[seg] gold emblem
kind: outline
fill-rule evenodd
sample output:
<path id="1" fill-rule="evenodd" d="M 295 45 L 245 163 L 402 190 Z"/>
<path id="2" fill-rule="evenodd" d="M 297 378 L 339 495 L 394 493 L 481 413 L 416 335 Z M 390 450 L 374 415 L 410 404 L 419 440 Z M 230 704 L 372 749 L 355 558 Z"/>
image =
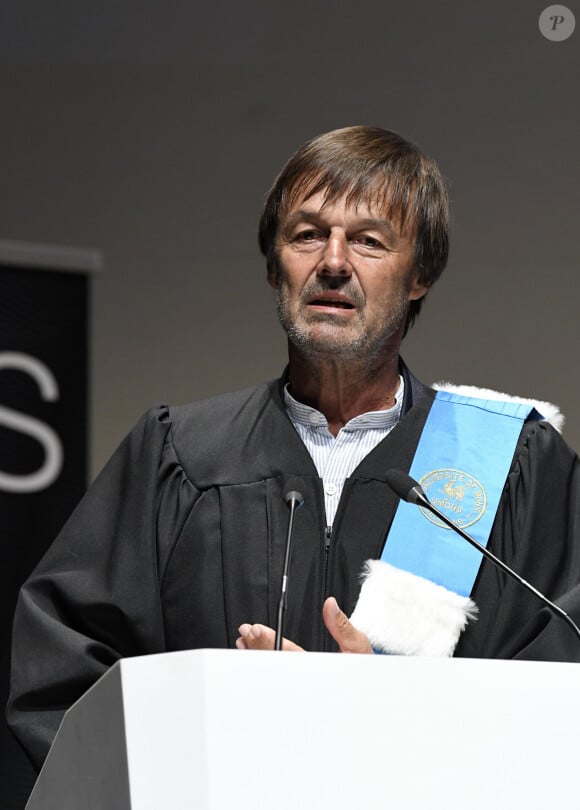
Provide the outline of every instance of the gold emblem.
<path id="1" fill-rule="evenodd" d="M 446 515 L 457 526 L 463 529 L 476 523 L 485 513 L 487 505 L 487 496 L 483 485 L 476 479 L 464 471 L 452 469 L 439 469 L 426 474 L 419 482 L 425 493 L 434 506 Z M 443 528 L 449 528 L 433 514 L 424 508 L 420 507 L 422 514 L 431 522 Z"/>

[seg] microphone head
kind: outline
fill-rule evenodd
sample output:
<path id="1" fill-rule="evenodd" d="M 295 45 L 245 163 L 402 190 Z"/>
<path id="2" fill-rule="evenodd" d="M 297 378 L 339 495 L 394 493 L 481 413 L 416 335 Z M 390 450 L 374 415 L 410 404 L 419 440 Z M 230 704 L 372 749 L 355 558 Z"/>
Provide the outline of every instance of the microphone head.
<path id="1" fill-rule="evenodd" d="M 299 508 L 304 502 L 304 497 L 302 493 L 305 488 L 304 482 L 299 477 L 296 477 L 289 479 L 283 497 L 288 506 L 291 506 L 294 502 L 295 508 Z"/>
<path id="2" fill-rule="evenodd" d="M 385 474 L 385 481 L 395 493 L 398 497 L 407 502 L 415 504 L 423 503 L 426 499 L 422 489 L 418 483 L 412 477 L 400 470 L 394 469 L 390 469 Z"/>

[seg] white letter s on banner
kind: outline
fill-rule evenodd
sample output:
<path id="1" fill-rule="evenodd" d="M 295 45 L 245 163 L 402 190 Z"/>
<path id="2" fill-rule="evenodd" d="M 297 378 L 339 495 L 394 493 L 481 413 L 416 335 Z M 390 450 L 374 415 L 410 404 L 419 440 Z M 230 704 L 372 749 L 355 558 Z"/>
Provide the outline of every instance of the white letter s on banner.
<path id="1" fill-rule="evenodd" d="M 37 419 L 0 405 L 0 425 L 31 436 L 43 446 L 45 453 L 44 465 L 35 472 L 28 475 L 11 475 L 0 470 L 0 490 L 16 493 L 28 493 L 44 489 L 51 485 L 59 475 L 63 465 L 63 453 L 62 444 L 58 436 L 52 428 Z M 60 396 L 56 380 L 50 369 L 39 360 L 27 354 L 14 352 L 0 352 L 0 372 L 7 368 L 17 369 L 32 376 L 40 389 L 41 396 L 44 401 L 57 401 Z"/>

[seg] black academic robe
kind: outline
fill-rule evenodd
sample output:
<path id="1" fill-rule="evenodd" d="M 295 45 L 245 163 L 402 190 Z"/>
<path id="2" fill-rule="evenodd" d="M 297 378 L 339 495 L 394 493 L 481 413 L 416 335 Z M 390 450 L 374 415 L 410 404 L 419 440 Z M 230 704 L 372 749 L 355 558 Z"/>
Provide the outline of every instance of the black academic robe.
<path id="1" fill-rule="evenodd" d="M 398 502 L 383 479 L 387 468 L 408 470 L 434 395 L 404 369 L 406 394 L 400 423 L 363 461 L 346 482 L 330 538 L 326 533 L 322 485 L 312 461 L 283 408 L 282 380 L 182 407 L 160 407 L 147 413 L 114 454 L 22 591 L 15 617 L 11 724 L 38 766 L 45 757 L 65 709 L 121 657 L 195 648 L 233 647 L 242 621 L 275 624 L 289 511 L 282 497 L 292 476 L 303 479 L 305 500 L 296 517 L 285 635 L 308 650 L 332 651 L 337 648 L 321 622 L 322 603 L 331 594 L 350 615 L 360 592 L 360 573 L 365 560 L 379 558 Z M 547 423 L 529 422 L 523 428 L 490 540 L 490 549 L 580 620 L 580 569 L 579 470 L 576 456 Z M 561 619 L 555 618 L 531 595 L 484 562 L 471 595 L 481 611 L 462 636 L 455 654 L 465 656 L 573 660 L 580 661 L 580 643 Z"/>

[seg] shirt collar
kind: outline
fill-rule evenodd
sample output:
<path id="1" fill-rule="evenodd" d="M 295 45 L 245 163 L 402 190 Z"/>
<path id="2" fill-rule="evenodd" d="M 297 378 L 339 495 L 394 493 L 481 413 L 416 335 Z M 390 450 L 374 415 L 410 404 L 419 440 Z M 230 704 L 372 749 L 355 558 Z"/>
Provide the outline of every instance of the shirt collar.
<path id="1" fill-rule="evenodd" d="M 389 409 L 367 412 L 359 415 L 350 420 L 343 429 L 353 430 L 374 429 L 380 429 L 384 430 L 392 427 L 400 420 L 404 391 L 404 383 L 403 378 L 399 376 L 399 386 L 395 395 L 395 405 Z M 285 407 L 292 421 L 312 427 L 328 427 L 327 419 L 319 410 L 300 402 L 293 397 L 289 391 L 289 383 L 284 386 L 283 392 Z"/>

